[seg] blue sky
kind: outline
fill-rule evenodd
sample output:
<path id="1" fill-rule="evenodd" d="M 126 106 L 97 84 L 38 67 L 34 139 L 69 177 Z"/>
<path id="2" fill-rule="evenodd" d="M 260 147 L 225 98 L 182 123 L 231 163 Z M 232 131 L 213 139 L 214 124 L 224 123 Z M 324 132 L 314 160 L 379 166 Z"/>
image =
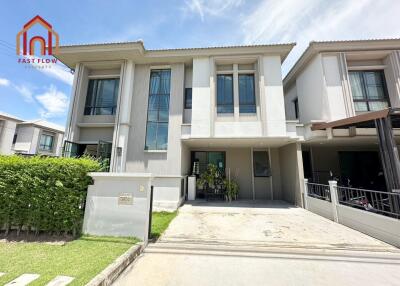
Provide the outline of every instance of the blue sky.
<path id="1" fill-rule="evenodd" d="M 208 0 L 121 1 L 115 0 L 109 1 L 33 1 L 21 0 L 19 1 L 3 1 L 0 13 L 0 110 L 17 116 L 26 120 L 40 118 L 65 126 L 72 81 L 72 75 L 66 67 L 60 65 L 50 69 L 36 70 L 17 63 L 17 57 L 15 53 L 15 40 L 16 34 L 26 22 L 36 15 L 40 15 L 53 25 L 54 29 L 60 34 L 60 44 L 67 44 L 143 40 L 146 48 L 201 47 L 219 45 L 297 42 L 297 45 L 283 65 L 283 74 L 287 72 L 307 46 L 309 41 L 318 40 L 385 38 L 400 37 L 399 17 L 400 13 L 400 0 L 334 0 L 267 0 L 261 1 L 247 0 Z"/>

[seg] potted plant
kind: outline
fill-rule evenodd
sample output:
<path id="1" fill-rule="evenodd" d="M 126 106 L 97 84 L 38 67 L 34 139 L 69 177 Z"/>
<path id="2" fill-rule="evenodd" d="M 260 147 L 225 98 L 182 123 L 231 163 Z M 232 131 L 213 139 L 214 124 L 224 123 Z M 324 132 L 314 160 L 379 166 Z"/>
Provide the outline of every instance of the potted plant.
<path id="1" fill-rule="evenodd" d="M 226 198 L 230 203 L 232 200 L 236 200 L 238 195 L 239 189 L 239 188 L 238 184 L 234 181 L 226 179 L 225 178 L 224 183 L 226 187 Z"/>

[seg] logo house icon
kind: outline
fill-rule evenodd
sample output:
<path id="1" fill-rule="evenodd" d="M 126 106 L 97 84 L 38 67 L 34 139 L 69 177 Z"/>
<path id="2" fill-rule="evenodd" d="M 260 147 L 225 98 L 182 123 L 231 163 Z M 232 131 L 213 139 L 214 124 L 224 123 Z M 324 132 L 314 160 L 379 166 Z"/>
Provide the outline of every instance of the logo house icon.
<path id="1" fill-rule="evenodd" d="M 20 41 L 22 35 L 22 53 L 24 56 L 28 55 L 35 56 L 35 43 L 38 42 L 40 43 L 40 53 L 42 56 L 46 55 L 46 50 L 48 55 L 58 54 L 59 44 L 59 35 L 53 29 L 51 24 L 50 24 L 41 17 L 37 15 L 24 25 L 22 30 L 17 34 L 16 39 L 16 51 L 17 55 L 21 55 L 20 50 Z M 29 52 L 28 49 L 28 32 L 31 27 L 35 25 L 35 24 L 39 24 L 47 30 L 47 46 L 46 41 L 44 37 L 40 36 L 34 36 L 30 38 L 29 43 Z M 53 52 L 53 38 L 55 38 L 55 49 Z"/>

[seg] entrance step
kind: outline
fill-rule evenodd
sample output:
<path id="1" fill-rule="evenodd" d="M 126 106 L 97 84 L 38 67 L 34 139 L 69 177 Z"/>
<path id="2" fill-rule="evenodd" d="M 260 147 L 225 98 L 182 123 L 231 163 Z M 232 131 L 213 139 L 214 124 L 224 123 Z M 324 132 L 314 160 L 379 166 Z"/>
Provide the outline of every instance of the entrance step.
<path id="1" fill-rule="evenodd" d="M 38 274 L 23 274 L 18 277 L 10 282 L 4 285 L 5 286 L 23 286 L 27 285 L 33 281 L 40 277 L 40 275 Z"/>

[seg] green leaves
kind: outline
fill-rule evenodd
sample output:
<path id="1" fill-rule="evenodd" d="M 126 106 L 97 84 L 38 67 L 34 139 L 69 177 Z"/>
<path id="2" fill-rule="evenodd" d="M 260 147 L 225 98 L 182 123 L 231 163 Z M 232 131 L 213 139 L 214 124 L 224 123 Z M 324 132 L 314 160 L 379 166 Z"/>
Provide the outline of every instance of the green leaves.
<path id="1" fill-rule="evenodd" d="M 82 225 L 84 212 L 84 203 L 88 186 L 92 180 L 86 173 L 100 170 L 101 166 L 98 161 L 87 158 L 66 158 L 7 156 L 0 156 L 0 229 L 17 228 L 31 229 L 36 232 L 41 231 L 48 233 L 79 233 Z"/>

